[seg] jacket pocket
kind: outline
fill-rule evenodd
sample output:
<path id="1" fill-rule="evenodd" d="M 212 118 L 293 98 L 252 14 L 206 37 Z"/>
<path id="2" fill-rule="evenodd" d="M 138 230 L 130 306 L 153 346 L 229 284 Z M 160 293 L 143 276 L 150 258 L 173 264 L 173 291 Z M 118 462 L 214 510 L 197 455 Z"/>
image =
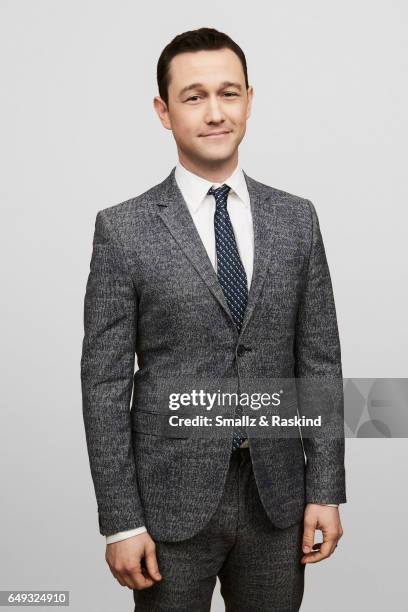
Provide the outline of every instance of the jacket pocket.
<path id="1" fill-rule="evenodd" d="M 170 415 L 156 412 L 145 411 L 138 409 L 131 411 L 131 416 L 132 430 L 138 433 L 147 434 L 170 439 L 188 439 L 189 436 L 180 432 L 177 427 L 170 425 L 168 420 Z"/>

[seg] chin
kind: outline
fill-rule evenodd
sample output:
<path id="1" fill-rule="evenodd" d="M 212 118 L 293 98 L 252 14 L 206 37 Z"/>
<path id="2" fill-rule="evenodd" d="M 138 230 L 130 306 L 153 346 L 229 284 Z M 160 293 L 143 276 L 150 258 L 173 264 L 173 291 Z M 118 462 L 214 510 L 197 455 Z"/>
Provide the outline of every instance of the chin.
<path id="1" fill-rule="evenodd" d="M 223 163 L 224 162 L 231 158 L 231 154 L 226 155 L 222 155 L 218 154 L 218 155 L 209 156 L 202 158 L 204 162 L 215 164 Z"/>
<path id="2" fill-rule="evenodd" d="M 234 154 L 235 150 L 230 148 L 223 150 L 220 146 L 220 148 L 212 150 L 206 151 L 200 151 L 200 156 L 204 159 L 211 161 L 224 161 L 230 158 Z"/>

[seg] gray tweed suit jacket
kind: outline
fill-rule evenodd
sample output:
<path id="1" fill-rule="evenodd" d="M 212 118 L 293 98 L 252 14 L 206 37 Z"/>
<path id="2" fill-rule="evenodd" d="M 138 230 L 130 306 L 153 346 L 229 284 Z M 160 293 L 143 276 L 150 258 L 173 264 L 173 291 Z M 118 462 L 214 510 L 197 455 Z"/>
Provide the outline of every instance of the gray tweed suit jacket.
<path id="1" fill-rule="evenodd" d="M 186 376 L 193 380 L 231 381 L 242 392 L 257 378 L 325 377 L 342 379 L 341 354 L 331 280 L 315 207 L 308 200 L 260 183 L 244 173 L 248 188 L 254 227 L 254 270 L 244 322 L 238 334 L 217 277 L 176 182 L 174 168 L 166 179 L 141 195 L 97 212 L 92 255 L 85 297 L 81 373 L 83 413 L 90 467 L 97 500 L 100 532 L 103 536 L 144 525 L 156 540 L 178 541 L 191 537 L 207 524 L 221 497 L 229 463 L 232 437 L 174 437 L 158 426 L 162 408 L 157 400 L 160 381 Z M 272 523 L 281 529 L 302 519 L 305 503 L 345 503 L 344 436 L 333 438 L 252 438 L 248 431 L 254 474 L 263 506 Z M 342 388 L 329 410 L 343 423 Z"/>

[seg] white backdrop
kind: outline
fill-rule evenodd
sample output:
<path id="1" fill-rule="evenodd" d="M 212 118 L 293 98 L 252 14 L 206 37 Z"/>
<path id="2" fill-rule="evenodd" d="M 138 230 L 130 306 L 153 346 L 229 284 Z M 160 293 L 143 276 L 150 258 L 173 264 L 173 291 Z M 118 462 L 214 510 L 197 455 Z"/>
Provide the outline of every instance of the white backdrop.
<path id="1" fill-rule="evenodd" d="M 408 7 L 404 1 L 345 0 L 341 3 L 272 1 L 147 3 L 86 0 L 2 0 L 0 7 L 1 114 L 1 252 L 3 290 L 1 324 L 2 366 L 2 542 L 0 589 L 70 589 L 72 610 L 132 610 L 132 592 L 116 583 L 104 560 L 105 540 L 100 534 L 83 430 L 80 382 L 83 303 L 96 211 L 137 195 L 165 178 L 176 163 L 176 149 L 171 133 L 163 129 L 154 111 L 156 63 L 162 48 L 178 33 L 206 25 L 227 32 L 246 52 L 250 83 L 254 88 L 253 110 L 240 151 L 240 164 L 252 178 L 312 200 L 318 212 L 335 293 L 345 377 L 405 377 L 408 334 L 406 320 L 407 288 L 407 123 Z M 337 612 L 360 609 L 404 611 L 408 594 L 406 574 L 407 440 L 347 440 L 347 503 L 340 508 L 345 533 L 331 559 L 307 567 L 303 612 Z M 212 610 L 224 610 L 217 584 Z"/>

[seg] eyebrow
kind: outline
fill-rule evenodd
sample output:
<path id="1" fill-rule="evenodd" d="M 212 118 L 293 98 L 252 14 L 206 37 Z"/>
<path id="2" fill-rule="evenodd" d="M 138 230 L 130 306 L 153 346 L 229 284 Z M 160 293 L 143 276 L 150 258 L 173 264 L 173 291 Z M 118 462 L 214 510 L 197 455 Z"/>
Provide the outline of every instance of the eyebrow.
<path id="1" fill-rule="evenodd" d="M 193 83 L 181 89 L 179 96 L 181 96 L 189 91 L 196 89 L 206 87 L 201 83 Z M 242 87 L 240 83 L 238 83 L 227 81 L 225 81 L 221 83 L 221 88 L 229 87 L 233 87 L 241 91 Z"/>

